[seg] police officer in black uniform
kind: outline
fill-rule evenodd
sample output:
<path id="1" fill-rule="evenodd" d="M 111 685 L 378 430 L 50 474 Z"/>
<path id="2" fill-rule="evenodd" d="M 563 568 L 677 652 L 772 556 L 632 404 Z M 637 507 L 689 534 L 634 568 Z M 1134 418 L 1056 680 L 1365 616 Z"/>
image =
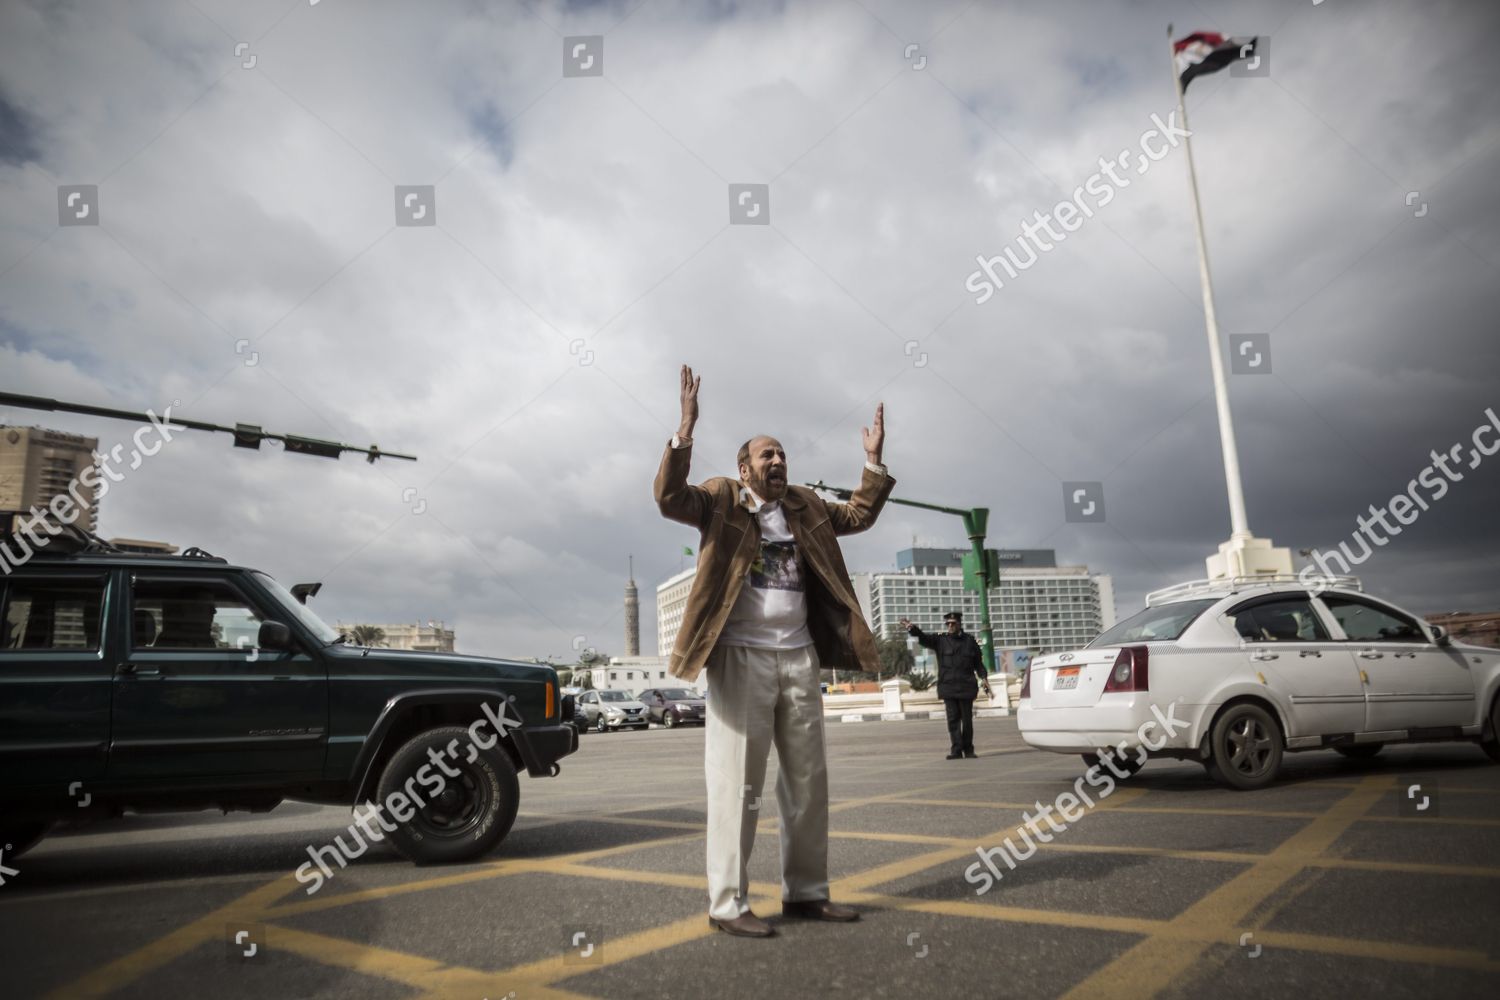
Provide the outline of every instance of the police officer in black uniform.
<path id="1" fill-rule="evenodd" d="M 924 647 L 935 651 L 938 662 L 937 693 L 944 702 L 951 747 L 946 759 L 973 758 L 977 756 L 973 746 L 973 705 L 981 684 L 987 695 L 991 694 L 979 646 L 973 636 L 963 631 L 961 612 L 953 611 L 944 616 L 946 633 L 938 636 L 929 635 L 903 617 L 899 624 Z"/>

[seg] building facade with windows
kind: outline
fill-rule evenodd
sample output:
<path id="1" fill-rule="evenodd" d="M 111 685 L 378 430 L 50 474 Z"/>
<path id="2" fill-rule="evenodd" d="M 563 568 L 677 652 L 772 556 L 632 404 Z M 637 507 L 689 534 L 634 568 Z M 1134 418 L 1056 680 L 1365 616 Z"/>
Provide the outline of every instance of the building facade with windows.
<path id="1" fill-rule="evenodd" d="M 629 691 L 633 696 L 652 688 L 684 688 L 703 692 L 707 686 L 706 674 L 701 673 L 695 682 L 690 682 L 671 676 L 668 672 L 668 657 L 631 656 L 627 657 L 612 657 L 607 665 L 588 667 L 593 689 L 611 689 Z"/>
<path id="2" fill-rule="evenodd" d="M 46 508 L 57 495 L 66 495 L 85 470 L 95 466 L 94 454 L 98 443 L 97 439 L 38 427 L 0 426 L 0 510 L 26 511 Z M 73 492 L 84 501 L 84 513 L 76 523 L 92 532 L 97 529 L 97 489 L 86 490 L 80 483 Z"/>
<path id="3" fill-rule="evenodd" d="M 455 652 L 455 631 L 446 627 L 445 622 L 429 620 L 425 625 L 421 623 L 373 624 L 385 634 L 380 642 L 381 648 L 426 652 Z M 335 627 L 342 633 L 349 634 L 355 626 L 351 624 L 336 623 Z M 364 626 L 370 623 L 356 623 Z"/>
<path id="4" fill-rule="evenodd" d="M 1111 576 L 1091 572 L 1086 566 L 1057 566 L 1054 550 L 999 550 L 1000 579 L 990 587 L 989 598 L 997 660 L 1007 649 L 1038 655 L 1080 647 L 1117 620 Z M 955 610 L 963 614 L 965 630 L 977 636 L 980 630 L 978 594 L 963 588 L 962 559 L 966 549 L 912 548 L 898 552 L 896 571 L 853 574 L 854 588 L 870 626 L 877 636 L 900 636 L 899 620 L 906 617 L 926 632 L 943 631 L 943 614 Z"/>
<path id="5" fill-rule="evenodd" d="M 677 632 L 681 625 L 685 612 L 688 597 L 697 568 L 691 567 L 669 578 L 658 585 L 656 589 L 658 644 L 658 655 L 663 658 L 670 658 Z"/>

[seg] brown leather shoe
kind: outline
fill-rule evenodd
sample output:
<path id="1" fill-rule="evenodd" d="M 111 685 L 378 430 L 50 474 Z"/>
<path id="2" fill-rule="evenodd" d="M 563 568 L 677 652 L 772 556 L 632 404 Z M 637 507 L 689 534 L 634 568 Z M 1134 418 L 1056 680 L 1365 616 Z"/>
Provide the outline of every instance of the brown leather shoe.
<path id="1" fill-rule="evenodd" d="M 735 936 L 758 938 L 767 938 L 775 935 L 775 930 L 767 923 L 748 910 L 739 916 L 730 920 L 721 920 L 710 916 L 708 922 L 711 927 Z"/>
<path id="2" fill-rule="evenodd" d="M 832 903 L 829 899 L 808 901 L 783 901 L 783 916 L 827 921 L 842 922 L 856 921 L 860 919 L 859 912 L 850 907 Z"/>

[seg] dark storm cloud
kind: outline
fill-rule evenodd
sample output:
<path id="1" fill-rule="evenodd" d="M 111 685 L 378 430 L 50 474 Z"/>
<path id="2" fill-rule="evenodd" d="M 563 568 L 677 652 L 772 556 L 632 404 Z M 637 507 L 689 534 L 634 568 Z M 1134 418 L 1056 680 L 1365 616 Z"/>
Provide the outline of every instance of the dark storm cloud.
<path id="1" fill-rule="evenodd" d="M 578 643 L 621 652 L 621 588 L 633 552 L 648 653 L 653 648 L 655 584 L 677 571 L 694 533 L 658 517 L 649 485 L 676 418 L 676 365 L 689 361 L 705 376 L 694 475 L 732 474 L 737 445 L 762 430 L 783 440 L 794 480 L 852 485 L 863 461 L 858 432 L 884 398 L 898 496 L 991 508 L 994 545 L 1045 548 L 1115 577 L 1121 614 L 1149 589 L 1197 575 L 1229 529 L 1182 152 L 1171 154 L 983 306 L 963 286 L 977 255 L 991 256 L 1172 107 L 1164 24 L 1271 35 L 1271 77 L 1211 76 L 1194 84 L 1190 105 L 1222 333 L 1269 333 L 1274 374 L 1230 379 L 1251 527 L 1283 546 L 1332 548 L 1500 401 L 1496 340 L 1500 75 L 1483 56 L 1500 14 L 1481 4 L 1238 4 L 1216 24 L 1195 4 L 866 3 L 859 4 L 203 5 L 207 18 L 165 8 L 6 8 L 0 19 L 0 92 L 29 115 L 0 176 L 0 386 L 139 409 L 180 400 L 183 414 L 412 451 L 419 463 L 326 462 L 201 436 L 175 443 L 107 498 L 104 532 L 200 545 L 292 580 L 326 580 L 318 609 L 343 621 L 447 619 L 468 651 L 571 658 Z M 1482 465 L 1359 569 L 1369 588 L 1422 611 L 1499 607 L 1498 463 Z M 850 569 L 882 569 L 910 542 L 963 544 L 957 519 L 892 506 L 875 530 L 847 541 Z M 56 228 L 56 184 L 101 182 L 105 229 Z M 604 31 L 606 78 L 561 78 L 559 36 Z M 772 226 L 728 226 L 726 183 L 770 183 Z M 437 227 L 395 227 L 392 185 L 435 184 Z M 1103 480 L 1108 522 L 1067 524 L 1062 481 Z M 117 441 L 130 427 L 11 413 Z M 257 68 L 242 70 L 226 31 L 254 40 Z"/>

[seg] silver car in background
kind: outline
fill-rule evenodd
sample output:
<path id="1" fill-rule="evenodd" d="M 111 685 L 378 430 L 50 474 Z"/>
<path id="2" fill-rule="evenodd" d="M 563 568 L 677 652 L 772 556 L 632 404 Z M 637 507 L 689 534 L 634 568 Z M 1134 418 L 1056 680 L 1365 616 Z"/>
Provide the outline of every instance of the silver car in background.
<path id="1" fill-rule="evenodd" d="M 623 729 L 645 729 L 649 727 L 649 719 L 644 705 L 627 691 L 606 689 L 585 691 L 576 702 L 575 713 L 583 727 L 591 728 L 600 733 Z"/>

